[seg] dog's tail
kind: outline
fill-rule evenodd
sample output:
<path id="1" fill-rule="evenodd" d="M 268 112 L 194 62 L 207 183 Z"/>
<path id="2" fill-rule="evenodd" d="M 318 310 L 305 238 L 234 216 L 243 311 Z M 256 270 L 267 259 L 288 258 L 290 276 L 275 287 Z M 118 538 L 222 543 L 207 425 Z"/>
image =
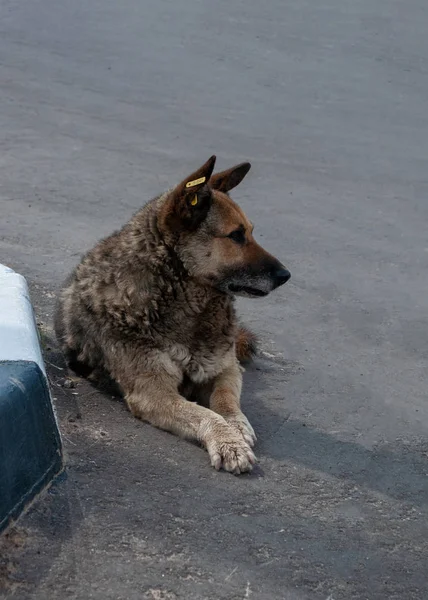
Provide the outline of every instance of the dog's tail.
<path id="1" fill-rule="evenodd" d="M 253 359 L 257 352 L 257 339 L 256 335 L 244 326 L 239 326 L 236 338 L 236 354 L 238 359 L 240 363 L 248 363 Z"/>

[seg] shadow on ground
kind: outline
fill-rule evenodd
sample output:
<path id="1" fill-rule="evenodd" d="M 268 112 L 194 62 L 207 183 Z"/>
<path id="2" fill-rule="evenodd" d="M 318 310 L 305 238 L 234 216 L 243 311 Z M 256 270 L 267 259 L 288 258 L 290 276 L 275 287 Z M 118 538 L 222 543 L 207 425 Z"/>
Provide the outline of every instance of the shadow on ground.
<path id="1" fill-rule="evenodd" d="M 293 419 L 286 407 L 275 411 L 272 407 L 272 402 L 262 402 L 267 386 L 275 387 L 275 380 L 284 387 L 284 380 L 290 379 L 296 372 L 295 365 L 286 364 L 280 373 L 270 366 L 266 372 L 265 361 L 259 363 L 247 370 L 245 383 L 248 399 L 248 414 L 252 422 L 257 423 L 257 430 L 263 432 L 259 437 L 259 453 L 276 461 L 292 461 L 305 467 L 369 489 L 403 502 L 410 502 L 418 506 L 428 505 L 428 442 L 416 444 L 405 444 L 399 441 L 378 446 L 370 450 L 355 442 L 344 441 L 321 430 L 308 426 L 304 421 Z"/>

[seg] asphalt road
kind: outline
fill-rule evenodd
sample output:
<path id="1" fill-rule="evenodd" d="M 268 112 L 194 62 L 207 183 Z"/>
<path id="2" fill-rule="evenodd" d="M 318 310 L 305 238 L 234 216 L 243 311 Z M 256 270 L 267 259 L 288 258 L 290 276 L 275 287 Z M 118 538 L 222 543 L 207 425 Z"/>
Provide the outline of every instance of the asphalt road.
<path id="1" fill-rule="evenodd" d="M 242 303 L 244 319 L 260 333 L 265 357 L 247 374 L 243 405 L 258 434 L 259 468 L 253 476 L 235 477 L 210 470 L 206 453 L 193 445 L 133 420 L 122 405 L 79 382 L 75 390 L 62 389 L 59 356 L 46 350 L 68 456 L 68 472 L 1 543 L 3 597 L 113 600 L 172 599 L 409 600 L 427 598 L 428 410 L 428 7 L 425 0 L 298 0 L 236 1 L 96 0 L 2 0 L 0 8 L 0 260 L 28 276 L 39 316 L 48 334 L 55 292 L 79 255 L 126 220 L 147 199 L 169 187 L 215 153 L 221 168 L 249 159 L 254 169 L 234 195 L 256 225 L 257 238 L 290 268 L 293 280 L 267 299 Z"/>

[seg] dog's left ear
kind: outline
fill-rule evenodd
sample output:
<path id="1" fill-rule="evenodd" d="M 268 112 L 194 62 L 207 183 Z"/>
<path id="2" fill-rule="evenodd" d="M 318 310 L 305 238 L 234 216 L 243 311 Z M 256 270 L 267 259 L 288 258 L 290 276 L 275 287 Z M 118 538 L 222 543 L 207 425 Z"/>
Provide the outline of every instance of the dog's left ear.
<path id="1" fill-rule="evenodd" d="M 212 194 L 208 184 L 214 168 L 216 157 L 212 156 L 204 165 L 185 179 L 172 191 L 170 200 L 168 206 L 166 217 L 169 227 L 177 232 L 183 229 L 190 231 L 195 230 L 202 222 L 206 217 L 212 205 Z"/>
<path id="2" fill-rule="evenodd" d="M 249 162 L 244 162 L 229 169 L 215 174 L 210 178 L 209 184 L 212 189 L 224 192 L 226 193 L 237 186 L 244 178 L 252 166 Z"/>

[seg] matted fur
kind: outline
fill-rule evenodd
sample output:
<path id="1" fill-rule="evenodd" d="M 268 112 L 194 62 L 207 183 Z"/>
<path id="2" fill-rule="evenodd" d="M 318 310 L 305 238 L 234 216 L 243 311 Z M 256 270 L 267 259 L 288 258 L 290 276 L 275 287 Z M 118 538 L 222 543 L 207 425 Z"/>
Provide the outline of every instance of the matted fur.
<path id="1" fill-rule="evenodd" d="M 211 157 L 203 166 L 173 189 L 147 203 L 122 229 L 101 241 L 85 255 L 65 283 L 59 299 L 55 319 L 56 333 L 70 368 L 96 382 L 108 376 L 118 385 L 132 414 L 156 426 L 200 442 L 208 451 L 213 466 L 237 473 L 250 470 L 255 458 L 251 448 L 256 439 L 253 429 L 239 407 L 243 373 L 238 361 L 248 360 L 256 349 L 253 333 L 237 325 L 234 303 L 234 295 L 263 296 L 286 281 L 290 275 L 280 263 L 257 244 L 252 236 L 252 226 L 243 212 L 229 197 L 228 192 L 242 180 L 251 166 L 245 163 L 213 176 L 215 157 Z"/>

